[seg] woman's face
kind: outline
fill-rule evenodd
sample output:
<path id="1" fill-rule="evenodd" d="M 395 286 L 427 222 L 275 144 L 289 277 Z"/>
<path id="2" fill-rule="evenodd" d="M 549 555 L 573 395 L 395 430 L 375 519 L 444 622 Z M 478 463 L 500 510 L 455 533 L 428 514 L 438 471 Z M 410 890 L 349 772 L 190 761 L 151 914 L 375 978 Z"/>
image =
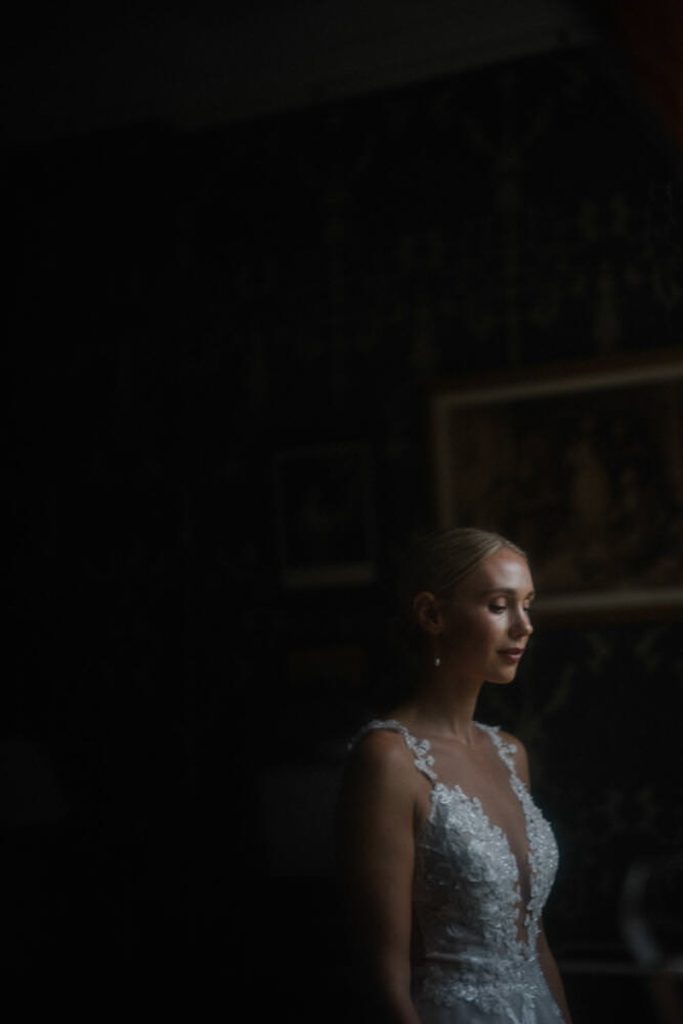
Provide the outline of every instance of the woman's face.
<path id="1" fill-rule="evenodd" d="M 435 639 L 436 651 L 444 664 L 448 664 L 460 677 L 506 684 L 513 680 L 532 629 L 529 617 L 529 609 L 534 596 L 532 580 L 527 560 L 507 548 L 502 548 L 482 561 L 473 572 L 457 585 L 452 596 L 439 602 L 441 629 Z"/>

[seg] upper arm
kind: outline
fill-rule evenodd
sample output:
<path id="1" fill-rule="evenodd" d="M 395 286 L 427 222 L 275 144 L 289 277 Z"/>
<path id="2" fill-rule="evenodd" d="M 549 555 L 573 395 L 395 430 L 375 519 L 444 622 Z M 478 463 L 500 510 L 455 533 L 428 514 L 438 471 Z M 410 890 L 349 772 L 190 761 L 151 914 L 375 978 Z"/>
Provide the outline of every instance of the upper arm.
<path id="1" fill-rule="evenodd" d="M 382 971 L 408 971 L 412 922 L 412 889 L 415 851 L 414 830 L 417 802 L 417 773 L 401 738 L 392 733 L 376 732 L 368 735 L 351 754 L 345 775 L 338 810 L 339 866 L 354 940 Z"/>

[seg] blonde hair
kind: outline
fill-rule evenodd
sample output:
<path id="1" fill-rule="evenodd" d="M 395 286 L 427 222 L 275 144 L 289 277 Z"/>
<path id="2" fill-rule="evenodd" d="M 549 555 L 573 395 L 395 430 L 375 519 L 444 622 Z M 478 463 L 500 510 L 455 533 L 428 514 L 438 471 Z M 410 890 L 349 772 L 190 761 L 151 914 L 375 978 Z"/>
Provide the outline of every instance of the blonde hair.
<path id="1" fill-rule="evenodd" d="M 527 555 L 521 548 L 500 534 L 471 527 L 452 527 L 423 532 L 413 537 L 407 548 L 403 562 L 399 568 L 395 596 L 399 605 L 388 623 L 387 639 L 389 655 L 386 668 L 378 673 L 373 684 L 375 709 L 381 715 L 412 695 L 421 671 L 425 648 L 425 636 L 417 621 L 413 603 L 416 594 L 424 590 L 444 599 L 450 597 L 458 583 L 477 567 L 483 560 L 501 549 L 505 548 L 526 559 Z"/>
<path id="2" fill-rule="evenodd" d="M 404 612 L 412 619 L 412 602 L 416 593 L 426 591 L 443 598 L 449 597 L 459 582 L 474 570 L 486 558 L 503 548 L 508 549 L 526 559 L 527 555 L 521 548 L 500 534 L 471 527 L 452 527 L 425 532 L 415 537 L 409 549 L 399 585 L 399 595 Z"/>

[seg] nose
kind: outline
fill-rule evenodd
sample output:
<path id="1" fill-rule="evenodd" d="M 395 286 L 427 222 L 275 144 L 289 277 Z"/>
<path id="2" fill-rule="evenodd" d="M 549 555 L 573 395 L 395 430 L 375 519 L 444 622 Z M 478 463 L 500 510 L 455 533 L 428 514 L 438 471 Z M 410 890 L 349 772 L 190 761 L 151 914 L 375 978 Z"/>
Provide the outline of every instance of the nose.
<path id="1" fill-rule="evenodd" d="M 521 638 L 530 636 L 534 629 L 530 619 L 530 615 L 528 610 L 520 606 L 511 623 L 510 632 L 512 636 Z"/>

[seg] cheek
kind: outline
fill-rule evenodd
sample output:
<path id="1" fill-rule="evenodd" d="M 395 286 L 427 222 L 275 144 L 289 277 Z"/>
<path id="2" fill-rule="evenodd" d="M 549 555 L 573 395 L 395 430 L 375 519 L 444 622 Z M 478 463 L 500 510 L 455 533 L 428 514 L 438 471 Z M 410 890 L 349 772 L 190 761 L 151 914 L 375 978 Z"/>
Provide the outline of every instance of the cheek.
<path id="1" fill-rule="evenodd" d="M 483 649 L 501 633 L 502 623 L 483 610 L 475 610 L 469 612 L 462 610 L 452 620 L 450 632 L 454 642 L 470 649 Z"/>
<path id="2" fill-rule="evenodd" d="M 479 632 L 478 618 L 476 613 L 462 609 L 458 609 L 451 616 L 447 626 L 447 631 L 453 639 L 457 639 L 464 640 Z"/>

